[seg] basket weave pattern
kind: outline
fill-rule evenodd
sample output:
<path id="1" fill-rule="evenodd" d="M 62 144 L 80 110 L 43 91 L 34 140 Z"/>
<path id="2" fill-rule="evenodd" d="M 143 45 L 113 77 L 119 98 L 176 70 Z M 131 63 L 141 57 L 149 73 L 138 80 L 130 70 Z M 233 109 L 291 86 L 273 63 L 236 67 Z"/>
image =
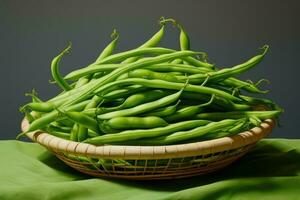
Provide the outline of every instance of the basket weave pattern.
<path id="1" fill-rule="evenodd" d="M 110 177 L 139 180 L 180 178 L 209 173 L 225 167 L 242 156 L 254 146 L 256 142 L 269 134 L 272 130 L 275 124 L 274 119 L 267 119 L 259 126 L 233 136 L 198 142 L 178 145 L 154 146 L 131 146 L 109 145 L 98 146 L 82 143 L 65 140 L 40 131 L 26 133 L 29 138 L 45 147 L 68 165 L 77 170 L 83 173 L 98 177 Z M 30 125 L 25 118 L 22 123 L 22 130 L 26 131 Z"/>

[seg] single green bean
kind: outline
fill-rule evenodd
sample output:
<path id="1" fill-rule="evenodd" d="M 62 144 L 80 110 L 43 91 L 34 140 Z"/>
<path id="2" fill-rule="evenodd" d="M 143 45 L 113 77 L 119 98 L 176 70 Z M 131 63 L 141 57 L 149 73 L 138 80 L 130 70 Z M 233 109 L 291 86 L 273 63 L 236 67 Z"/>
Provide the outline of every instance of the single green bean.
<path id="1" fill-rule="evenodd" d="M 236 119 L 240 118 L 247 117 L 255 116 L 262 120 L 263 120 L 276 117 L 283 111 L 280 110 L 274 110 L 270 111 L 241 111 L 223 112 L 219 112 L 205 113 L 201 113 L 195 116 L 195 118 L 200 119 L 216 120 L 229 119 Z"/>
<path id="2" fill-rule="evenodd" d="M 182 121 L 184 120 L 193 118 L 195 115 L 203 110 L 203 107 L 208 106 L 212 103 L 215 97 L 215 95 L 212 95 L 211 99 L 206 103 L 200 104 L 201 105 L 189 106 L 185 107 L 175 112 L 173 115 L 167 116 L 164 118 L 168 123 L 173 122 Z"/>
<path id="3" fill-rule="evenodd" d="M 171 82 L 182 82 L 178 80 L 175 75 L 171 74 L 170 72 L 168 73 L 162 73 L 156 72 L 146 69 L 137 69 L 132 71 L 131 71 L 127 73 L 129 78 L 139 78 L 152 79 L 156 79 L 163 80 Z"/>
<path id="4" fill-rule="evenodd" d="M 177 109 L 177 107 L 180 102 L 180 100 L 178 100 L 176 104 L 169 106 L 157 109 L 156 110 L 145 113 L 144 116 L 154 116 L 163 117 L 171 115 L 175 113 Z"/>
<path id="5" fill-rule="evenodd" d="M 117 29 L 114 29 L 112 34 L 111 35 L 112 40 L 104 49 L 100 54 L 96 60 L 95 63 L 100 62 L 105 58 L 111 55 L 116 47 L 119 37 L 119 35 L 116 30 Z"/>
<path id="6" fill-rule="evenodd" d="M 145 43 L 138 47 L 138 49 L 152 47 L 156 46 L 161 40 L 164 34 L 165 28 L 165 24 L 160 24 L 162 25 L 159 31 L 155 34 L 147 41 Z M 126 59 L 123 61 L 121 62 L 125 64 L 131 63 L 137 60 L 138 60 L 139 57 L 137 56 L 133 57 L 130 57 Z"/>
<path id="7" fill-rule="evenodd" d="M 159 117 L 153 116 L 149 116 L 147 117 L 117 117 L 107 120 L 103 121 L 102 124 L 104 126 L 108 126 L 113 129 L 128 129 L 126 130 L 135 129 L 142 129 L 140 128 L 148 129 L 166 126 L 169 124 L 166 121 Z"/>
<path id="8" fill-rule="evenodd" d="M 62 89 L 66 91 L 71 90 L 71 89 L 70 85 L 66 82 L 60 74 L 58 70 L 59 65 L 60 61 L 65 54 L 68 53 L 71 48 L 71 44 L 68 44 L 70 45 L 57 56 L 52 60 L 51 66 L 51 70 L 52 76 L 53 78 L 56 82 Z"/>

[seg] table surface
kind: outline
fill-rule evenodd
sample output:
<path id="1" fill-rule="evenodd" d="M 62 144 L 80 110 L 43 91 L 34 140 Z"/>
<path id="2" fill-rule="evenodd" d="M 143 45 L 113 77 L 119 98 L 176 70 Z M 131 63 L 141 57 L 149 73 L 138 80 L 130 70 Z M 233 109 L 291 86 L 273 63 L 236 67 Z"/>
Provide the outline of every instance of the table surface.
<path id="1" fill-rule="evenodd" d="M 300 199 L 300 139 L 264 139 L 257 144 L 251 151 L 242 158 L 234 163 L 218 172 L 212 174 L 183 179 L 163 181 L 132 181 L 112 179 L 106 179 L 94 178 L 80 173 L 67 166 L 44 148 L 37 144 L 10 140 L 6 141 L 0 141 L 0 199 L 25 199 L 36 200 L 45 199 L 49 200 L 56 199 L 71 200 L 84 199 L 122 200 L 131 199 L 135 200 L 180 199 L 196 200 L 204 199 L 208 200 L 213 199 L 231 199 L 246 200 L 261 199 L 268 200 L 285 199 L 289 200 L 296 199 Z"/>

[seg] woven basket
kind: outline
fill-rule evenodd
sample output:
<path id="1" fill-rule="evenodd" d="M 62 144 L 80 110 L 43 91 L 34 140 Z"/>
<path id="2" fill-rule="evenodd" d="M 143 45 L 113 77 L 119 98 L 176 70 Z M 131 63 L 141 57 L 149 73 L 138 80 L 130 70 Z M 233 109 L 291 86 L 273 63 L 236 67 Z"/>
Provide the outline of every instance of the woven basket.
<path id="1" fill-rule="evenodd" d="M 131 146 L 109 145 L 98 146 L 66 140 L 56 137 L 44 132 L 39 131 L 26 133 L 29 138 L 45 147 L 68 165 L 81 172 L 92 176 L 101 177 L 113 177 L 117 178 L 141 180 L 182 178 L 209 173 L 220 169 L 230 164 L 242 156 L 261 139 L 269 134 L 272 130 L 275 124 L 274 119 L 269 119 L 262 122 L 259 127 L 255 127 L 248 131 L 243 132 L 233 136 L 210 140 L 192 143 L 176 145 L 156 146 Z M 22 122 L 22 130 L 25 131 L 29 128 L 29 123 L 25 118 Z"/>

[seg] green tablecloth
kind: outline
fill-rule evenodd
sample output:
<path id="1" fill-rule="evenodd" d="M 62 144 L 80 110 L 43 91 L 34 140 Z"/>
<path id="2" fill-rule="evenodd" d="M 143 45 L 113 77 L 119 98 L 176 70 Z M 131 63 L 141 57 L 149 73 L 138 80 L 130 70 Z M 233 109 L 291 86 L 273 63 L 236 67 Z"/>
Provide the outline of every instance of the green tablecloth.
<path id="1" fill-rule="evenodd" d="M 110 179 L 103 179 L 90 177 L 79 173 L 67 166 L 43 148 L 37 144 L 13 141 L 0 141 L 0 200 L 5 199 L 14 200 L 23 199 L 37 200 L 44 199 L 61 199 L 65 200 L 90 199 L 116 200 L 121 199 L 151 200 L 162 199 L 204 199 L 208 200 L 215 199 L 236 199 L 240 200 L 251 199 L 249 200 L 257 199 L 270 200 L 283 199 L 289 200 L 296 199 L 300 199 L 300 140 L 274 139 L 267 139 L 262 141 L 250 152 L 245 156 L 230 166 L 214 174 L 177 180 L 161 181 L 129 181 Z"/>

